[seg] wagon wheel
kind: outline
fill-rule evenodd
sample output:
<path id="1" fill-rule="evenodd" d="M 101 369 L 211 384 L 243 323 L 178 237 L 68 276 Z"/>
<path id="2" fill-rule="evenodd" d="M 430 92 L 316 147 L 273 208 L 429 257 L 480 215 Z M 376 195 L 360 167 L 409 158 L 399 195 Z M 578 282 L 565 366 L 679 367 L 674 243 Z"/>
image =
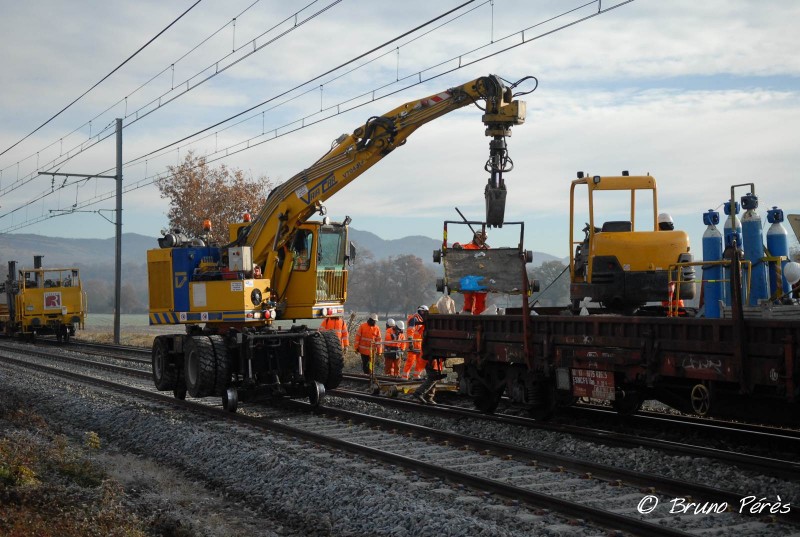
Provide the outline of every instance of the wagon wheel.
<path id="1" fill-rule="evenodd" d="M 708 416 L 711 406 L 711 394 L 707 386 L 703 384 L 698 384 L 692 387 L 690 396 L 691 404 L 693 411 L 700 416 Z"/>
<path id="2" fill-rule="evenodd" d="M 634 414 L 640 409 L 643 402 L 643 399 L 640 394 L 635 391 L 623 391 L 623 393 L 615 398 L 612 402 L 612 406 L 616 412 L 625 416 Z"/>
<path id="3" fill-rule="evenodd" d="M 475 408 L 484 413 L 491 414 L 495 411 L 501 399 L 505 386 L 504 386 L 497 390 L 492 390 L 482 384 L 478 384 L 474 389 L 474 399 L 473 401 Z"/>

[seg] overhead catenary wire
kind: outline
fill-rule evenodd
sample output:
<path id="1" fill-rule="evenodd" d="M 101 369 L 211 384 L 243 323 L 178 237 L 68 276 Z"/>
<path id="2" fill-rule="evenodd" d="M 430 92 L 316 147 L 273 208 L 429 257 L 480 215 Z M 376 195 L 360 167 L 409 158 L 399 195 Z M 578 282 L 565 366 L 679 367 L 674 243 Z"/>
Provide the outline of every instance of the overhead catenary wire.
<path id="1" fill-rule="evenodd" d="M 175 24 L 197 5 L 199 4 L 201 0 L 196 0 L 196 2 L 189 7 L 185 11 L 149 40 L 136 51 L 106 75 L 75 99 L 32 131 L 16 142 L 1 152 L 0 156 L 5 154 L 41 129 L 59 116 L 120 69 Z"/>
<path id="2" fill-rule="evenodd" d="M 634 1 L 626 0 L 602 10 L 544 33 L 527 38 L 523 37 L 525 32 L 597 2 L 599 0 L 592 0 L 577 7 L 508 35 L 479 47 L 470 50 L 391 82 L 365 91 L 360 94 L 340 102 L 318 112 L 299 118 L 267 131 L 275 133 L 274 137 L 255 144 L 250 144 L 251 141 L 263 136 L 263 134 L 252 137 L 216 151 L 215 153 L 225 152 L 226 157 L 241 151 L 229 152 L 231 148 L 244 144 L 248 146 L 242 150 L 255 147 L 278 136 L 277 131 L 297 123 L 301 123 L 301 127 L 291 130 L 291 132 L 307 127 L 378 100 L 388 97 L 500 54 L 579 23 Z M 295 87 L 280 95 L 267 100 L 253 107 L 169 144 L 128 161 L 127 166 L 143 159 L 152 157 L 158 153 L 210 130 L 255 109 L 295 90 L 319 79 L 323 74 Z M 421 74 L 445 65 L 468 54 L 474 53 L 494 44 L 510 39 L 517 35 L 522 35 L 522 41 L 465 63 L 461 62 L 455 67 L 423 79 Z M 416 80 L 416 81 L 391 92 L 386 93 L 377 98 L 343 109 L 342 106 L 375 94 L 379 91 L 403 81 Z M 336 109 L 336 113 L 319 120 L 311 122 L 305 121 L 319 113 Z M 387 42 L 384 46 L 393 43 L 397 38 Z M 213 162 L 220 159 L 211 159 L 206 162 Z M 530 91 L 516 94 L 523 95 Z M 364 55 L 360 56 L 354 59 L 360 59 Z"/>
<path id="3" fill-rule="evenodd" d="M 462 4 L 392 39 L 387 42 L 364 53 L 314 78 L 248 109 L 194 134 L 189 135 L 188 137 L 146 154 L 125 163 L 126 166 L 134 162 L 139 161 L 165 149 L 172 147 L 180 142 L 193 137 L 201 133 L 228 122 L 246 113 L 262 106 L 284 95 L 286 95 L 327 75 L 341 68 L 357 61 L 386 46 L 412 34 L 418 30 L 442 19 L 466 6 L 475 2 L 477 0 L 468 0 Z M 113 136 L 114 132 L 110 132 L 105 136 L 97 139 L 93 144 L 85 148 L 81 146 L 80 150 L 75 154 L 69 154 L 63 159 L 59 161 L 53 161 L 48 164 L 48 171 L 61 166 L 82 152 Z M 34 178 L 32 174 L 28 179 L 21 184 L 16 183 L 5 189 L 0 189 L 0 195 L 14 190 L 25 184 Z M 299 25 L 306 22 L 315 16 L 330 8 L 332 4 L 297 24 Z M 137 118 L 129 123 L 129 125 L 145 117 L 155 110 L 151 110 L 150 112 Z M 1 218 L 20 209 L 19 208 L 7 213 L 0 215 Z M 336 0 L 335 4 L 342 0 Z M 337 76 L 332 80 L 337 80 Z"/>
<path id="4" fill-rule="evenodd" d="M 127 99 L 140 91 L 150 84 L 170 69 L 174 70 L 174 66 L 215 36 L 230 24 L 229 21 L 201 41 L 148 80 L 129 93 L 124 97 L 90 119 L 55 141 L 39 150 L 40 152 L 50 148 L 60 143 L 62 147 L 61 152 L 63 156 L 63 139 L 78 132 L 89 124 L 89 123 L 98 119 L 116 107 L 123 103 L 127 106 Z M 235 16 L 239 17 L 262 0 L 256 0 Z M 111 122 L 105 128 L 96 134 L 98 137 L 109 130 L 116 122 Z M 9 166 L 0 170 L 0 176 Z M 31 157 L 32 155 L 19 160 L 24 161 Z M 38 162 L 36 168 L 39 169 Z M 124 115 L 127 117 L 127 111 Z"/>
<path id="5" fill-rule="evenodd" d="M 135 123 L 190 92 L 243 60 L 325 12 L 343 0 L 334 0 L 328 5 L 301 21 L 296 21 L 297 15 L 319 1 L 313 1 L 284 19 L 245 44 L 211 63 L 208 67 L 201 70 L 175 86 L 174 81 L 171 89 L 128 114 L 124 114 L 126 118 L 134 116 L 123 128 Z M 62 153 L 45 165 L 44 169 L 50 170 L 60 167 L 75 157 L 111 137 L 115 135 L 115 122 L 110 122 L 108 126 L 79 144 L 68 149 L 66 154 Z M 175 65 L 179 60 L 185 57 L 231 23 L 228 22 L 166 68 L 131 93 L 92 119 L 97 119 L 121 103 Z M 262 37 L 286 22 L 295 18 L 295 26 L 260 46 L 255 46 L 256 40 Z M 0 190 L 0 195 L 13 191 L 25 185 L 37 176 L 33 171 L 21 181 L 19 179 L 6 188 Z M 220 69 L 219 64 L 250 43 L 254 44 L 253 49 Z M 215 65 L 215 71 L 193 85 L 190 82 Z M 62 142 L 64 138 L 93 122 L 90 120 L 58 140 Z M 185 85 L 186 87 L 168 99 L 163 98 Z M 236 16 L 240 16 L 255 4 L 255 2 Z M 54 146 L 57 142 L 52 142 L 46 149 Z M 28 156 L 20 162 L 32 157 Z"/>
<path id="6" fill-rule="evenodd" d="M 256 117 L 263 116 L 264 112 L 273 110 L 277 108 L 311 93 L 320 90 L 324 85 L 328 85 L 348 75 L 365 66 L 377 61 L 382 58 L 394 53 L 401 48 L 423 37 L 449 23 L 471 12 L 488 3 L 491 0 L 487 0 L 477 6 L 419 35 L 395 48 L 328 79 L 319 86 L 310 87 L 306 90 L 292 97 L 290 97 L 252 115 L 244 118 L 223 128 L 210 133 L 203 137 L 194 140 L 188 145 L 214 137 L 223 132 L 251 120 Z M 163 153 L 157 155 L 152 152 L 145 155 L 140 156 L 125 162 L 123 166 L 127 166 L 151 157 L 156 158 L 165 154 Z M 295 88 L 290 89 L 274 97 L 272 100 L 288 95 L 297 89 L 315 82 L 320 77 L 317 77 L 306 82 Z M 357 99 L 362 96 L 358 96 L 327 107 L 320 106 L 319 112 L 323 112 L 338 107 L 349 102 L 350 100 Z M 262 134 L 269 131 L 279 130 L 285 126 L 275 128 L 265 129 L 262 121 Z M 181 142 L 176 142 L 161 149 L 171 152 L 171 146 Z M 382 86 L 364 93 L 373 93 L 387 86 Z M 302 118 L 291 122 L 288 125 L 304 119 Z M 398 77 L 396 83 L 403 79 Z M 232 118 L 227 119 L 223 123 L 230 121 Z M 187 138 L 192 138 L 196 135 L 191 135 Z"/>
<path id="7" fill-rule="evenodd" d="M 442 62 L 404 77 L 401 81 L 416 79 L 413 83 L 382 95 L 369 101 L 356 104 L 346 109 L 341 109 L 342 104 L 353 101 L 396 83 L 389 83 L 333 106 L 328 109 L 337 109 L 335 114 L 313 121 L 305 121 L 309 117 L 313 117 L 317 113 L 295 120 L 275 129 L 267 129 L 270 133 L 274 132 L 274 136 L 256 143 L 250 143 L 253 139 L 264 136 L 263 134 L 244 141 L 238 142 L 226 148 L 219 150 L 223 155 L 213 159 L 206 159 L 207 163 L 214 162 L 256 147 L 264 143 L 289 134 L 373 102 L 401 92 L 418 85 L 440 77 L 516 48 L 575 25 L 579 23 L 605 13 L 632 2 L 634 0 L 624 0 L 593 13 L 534 36 L 525 36 L 525 32 L 594 3 L 598 0 L 593 0 L 575 8 L 569 10 L 500 39 L 495 39 L 494 44 L 521 34 L 521 41 L 467 62 L 459 61 L 457 66 L 423 79 L 422 73 L 451 62 L 453 58 Z M 126 184 L 124 192 L 136 190 L 151 185 L 165 173 L 159 173 L 136 182 Z M 113 198 L 115 191 L 109 191 L 83 201 L 77 208 L 90 206 Z M 23 228 L 62 214 L 41 217 L 20 223 L 0 231 L 4 233 Z M 131 160 L 128 164 L 147 158 L 171 145 L 168 145 Z M 173 143 L 173 145 L 190 138 L 197 134 L 205 132 L 223 123 L 223 121 Z M 300 122 L 300 126 L 282 133 L 278 135 L 277 130 Z M 457 60 L 465 55 L 486 48 L 488 44 L 455 56 Z M 227 120 L 238 117 L 257 107 L 252 107 L 233 116 Z M 244 147 L 234 150 L 230 149 L 243 144 Z M 334 72 L 337 68 L 333 68 L 325 73 Z M 274 101 L 276 96 L 264 102 Z M 323 74 L 309 81 L 317 80 Z M 386 43 L 391 43 L 397 40 L 396 38 Z M 365 56 L 360 54 L 356 60 Z M 301 84 L 291 91 L 305 85 Z M 373 51 L 381 49 L 377 46 Z M 409 31 L 402 35 L 409 35 Z M 7 213 L 1 217 L 6 216 L 11 213 Z M 352 61 L 341 65 L 346 65 Z M 107 172 L 98 172 L 102 174 Z"/>
<path id="8" fill-rule="evenodd" d="M 313 82 L 331 72 L 334 72 L 342 67 L 350 64 L 386 46 L 386 44 L 374 48 L 339 66 L 329 71 L 318 76 L 313 79 L 274 97 L 260 104 L 255 106 L 221 122 L 220 124 L 224 124 L 234 118 L 242 115 L 271 101 L 280 97 L 280 96 L 288 94 L 295 90 Z M 87 142 L 82 142 L 79 150 L 73 154 L 71 149 L 69 150 L 67 156 L 60 160 L 54 160 L 49 163 L 46 168 L 48 170 L 58 168 L 82 152 L 92 147 L 113 136 L 114 136 L 114 132 L 110 132 L 101 138 L 99 133 L 97 136 L 97 140 L 87 147 L 83 147 L 83 144 Z M 414 33 L 418 30 L 442 19 L 466 6 L 475 2 L 475 0 L 468 0 L 462 4 L 420 25 L 415 28 L 400 35 L 387 42 L 388 43 L 392 43 Z M 25 180 L 19 183 L 19 181 L 4 189 L 0 189 L 0 195 L 5 194 L 23 186 L 36 177 L 33 173 Z M 299 26 L 328 9 L 333 5 L 341 1 L 342 0 L 336 0 L 336 1 L 302 21 L 296 23 L 295 27 Z M 138 157 L 131 161 L 125 163 L 126 166 L 133 162 L 146 158 L 156 152 L 166 149 L 164 147 L 149 154 Z M 129 125 L 145 117 L 156 110 L 154 109 L 145 114 L 128 123 Z M 301 10 L 295 13 L 295 15 L 306 9 L 318 0 L 316 0 Z M 166 148 L 171 147 L 181 142 L 180 141 L 169 144 Z M 219 125 L 215 125 L 204 129 L 206 131 Z M 234 62 L 231 66 L 239 62 L 243 57 Z M 413 41 L 423 36 L 419 36 L 414 39 L 410 40 L 409 43 Z M 197 135 L 197 133 L 188 136 L 191 138 Z M 0 215 L 1 219 L 9 213 Z M 334 77 L 332 80 L 338 79 L 340 77 Z M 192 89 L 200 85 L 198 84 L 192 87 Z M 252 40 L 248 43 L 254 43 L 255 40 Z M 214 73 L 213 77 L 220 73 Z M 281 36 L 286 34 L 288 32 L 284 32 Z M 12 213 L 20 209 L 15 209 Z M 270 42 L 274 42 L 273 38 Z M 488 3 L 489 0 L 483 3 Z M 426 35 L 428 32 L 421 35 Z M 262 45 L 259 49 L 264 47 Z M 128 126 L 126 124 L 122 127 Z M 288 20 L 290 17 L 284 20 Z M 345 76 L 343 74 L 339 76 Z M 163 105 L 160 104 L 159 107 Z M 150 104 L 152 104 L 152 100 Z"/>

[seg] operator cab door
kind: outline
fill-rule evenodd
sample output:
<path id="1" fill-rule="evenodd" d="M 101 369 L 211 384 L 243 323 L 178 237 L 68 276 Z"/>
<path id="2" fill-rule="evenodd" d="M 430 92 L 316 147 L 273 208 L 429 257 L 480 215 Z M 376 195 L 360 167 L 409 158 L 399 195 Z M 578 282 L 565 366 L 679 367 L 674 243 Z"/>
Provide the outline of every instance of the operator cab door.
<path id="1" fill-rule="evenodd" d="M 302 318 L 315 318 L 323 316 L 322 307 L 343 304 L 346 292 L 345 247 L 347 243 L 347 227 L 339 224 L 322 225 L 318 222 L 308 222 L 298 229 L 288 243 L 283 262 L 283 272 L 289 271 L 281 299 L 287 305 L 282 317 L 295 319 Z"/>

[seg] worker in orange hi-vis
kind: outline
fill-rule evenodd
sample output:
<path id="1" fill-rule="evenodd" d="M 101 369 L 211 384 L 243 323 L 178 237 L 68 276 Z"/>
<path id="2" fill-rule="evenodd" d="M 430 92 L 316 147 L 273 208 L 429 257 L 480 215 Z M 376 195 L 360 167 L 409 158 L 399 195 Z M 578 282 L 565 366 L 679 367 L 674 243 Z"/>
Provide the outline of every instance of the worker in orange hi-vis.
<path id="1" fill-rule="evenodd" d="M 407 357 L 403 369 L 403 375 L 407 380 L 412 376 L 418 379 L 425 367 L 425 362 L 422 358 L 421 354 L 422 350 L 422 338 L 424 330 L 424 316 L 429 310 L 428 306 L 421 305 L 415 314 L 411 315 L 408 320 L 408 325 L 406 333 L 407 339 L 409 340 Z"/>
<path id="2" fill-rule="evenodd" d="M 322 322 L 319 328 L 320 331 L 333 331 L 339 340 L 340 340 L 343 352 L 350 345 L 349 338 L 349 332 L 346 324 L 342 316 L 336 316 L 332 317 L 326 317 Z"/>
<path id="3" fill-rule="evenodd" d="M 464 304 L 462 312 L 477 315 L 481 314 L 486 308 L 486 301 L 487 293 L 480 291 L 463 291 L 464 299 Z M 487 249 L 490 247 L 486 244 L 487 236 L 484 231 L 479 230 L 475 232 L 472 241 L 464 246 L 459 243 L 454 243 L 453 248 L 457 249 L 476 250 Z"/>
<path id="4" fill-rule="evenodd" d="M 376 356 L 382 354 L 381 342 L 382 338 L 381 330 L 377 325 L 378 315 L 372 312 L 366 322 L 362 323 L 355 335 L 354 346 L 355 350 L 360 354 L 362 361 L 362 369 L 363 373 L 367 374 L 371 373 L 371 367 L 372 355 Z"/>
<path id="5" fill-rule="evenodd" d="M 400 342 L 399 353 L 397 363 L 397 367 L 395 370 L 395 376 L 399 379 L 401 376 L 399 368 L 402 357 L 407 355 L 407 352 L 410 346 L 406 334 L 406 327 L 405 322 L 401 320 L 396 322 L 396 325 L 398 333 L 398 341 Z"/>
<path id="6" fill-rule="evenodd" d="M 397 323 L 394 319 L 389 318 L 386 323 L 384 351 L 384 374 L 388 376 L 399 377 L 399 363 L 401 352 L 405 345 L 405 335 L 399 325 L 403 322 Z"/>

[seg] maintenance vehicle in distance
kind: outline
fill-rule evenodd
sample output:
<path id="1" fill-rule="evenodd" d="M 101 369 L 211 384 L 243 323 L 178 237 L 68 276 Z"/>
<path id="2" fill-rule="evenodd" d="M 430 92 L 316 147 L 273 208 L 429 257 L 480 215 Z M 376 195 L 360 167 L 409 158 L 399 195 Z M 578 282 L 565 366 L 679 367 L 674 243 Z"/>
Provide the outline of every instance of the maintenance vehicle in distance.
<path id="1" fill-rule="evenodd" d="M 0 283 L 0 331 L 8 336 L 17 336 L 32 341 L 39 335 L 54 335 L 58 342 L 68 342 L 78 329 L 83 329 L 87 310 L 87 297 L 82 288 L 79 269 L 75 268 L 43 268 L 41 262 L 43 256 L 34 256 L 34 267 L 17 269 L 17 261 L 10 261 L 7 279 Z"/>

